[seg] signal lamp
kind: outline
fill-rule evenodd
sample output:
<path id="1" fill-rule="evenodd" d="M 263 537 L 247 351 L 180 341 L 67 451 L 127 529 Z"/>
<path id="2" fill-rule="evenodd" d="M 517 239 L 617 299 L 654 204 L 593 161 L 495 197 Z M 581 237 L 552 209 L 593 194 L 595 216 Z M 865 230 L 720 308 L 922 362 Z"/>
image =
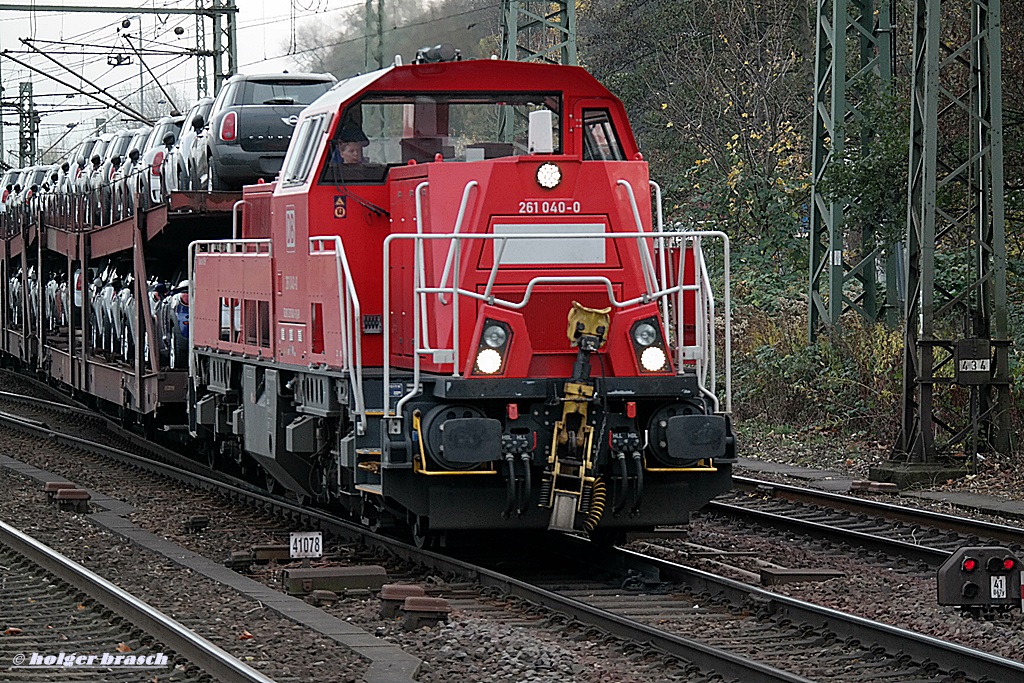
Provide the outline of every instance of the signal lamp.
<path id="1" fill-rule="evenodd" d="M 659 346 L 649 346 L 642 352 L 640 360 L 642 367 L 649 372 L 656 372 L 664 369 L 667 360 L 665 352 Z"/>
<path id="2" fill-rule="evenodd" d="M 968 582 L 963 584 L 961 591 L 961 593 L 964 598 L 971 599 L 977 597 L 980 591 L 978 584 L 972 582 Z"/>
<path id="3" fill-rule="evenodd" d="M 656 328 L 650 323 L 644 322 L 639 324 L 634 328 L 633 333 L 634 340 L 641 346 L 648 347 L 655 343 L 658 338 L 658 333 Z"/>
<path id="4" fill-rule="evenodd" d="M 1016 565 L 1015 559 L 1011 557 L 991 557 L 988 561 L 986 567 L 988 571 L 993 573 L 1013 570 Z"/>
<path id="5" fill-rule="evenodd" d="M 499 325 L 489 325 L 484 331 L 482 337 L 482 341 L 489 347 L 493 349 L 497 349 L 503 346 L 507 340 L 507 333 L 503 327 Z"/>
<path id="6" fill-rule="evenodd" d="M 501 353 L 492 348 L 484 348 L 478 352 L 476 360 L 476 369 L 483 374 L 495 374 L 501 369 L 502 361 Z"/>
<path id="7" fill-rule="evenodd" d="M 562 179 L 562 174 L 560 169 L 555 163 L 547 162 L 538 167 L 536 174 L 536 180 L 539 185 L 546 189 L 552 189 L 558 186 Z"/>
<path id="8" fill-rule="evenodd" d="M 963 559 L 961 567 L 962 571 L 967 572 L 972 572 L 977 569 L 978 563 L 976 559 L 969 557 Z"/>

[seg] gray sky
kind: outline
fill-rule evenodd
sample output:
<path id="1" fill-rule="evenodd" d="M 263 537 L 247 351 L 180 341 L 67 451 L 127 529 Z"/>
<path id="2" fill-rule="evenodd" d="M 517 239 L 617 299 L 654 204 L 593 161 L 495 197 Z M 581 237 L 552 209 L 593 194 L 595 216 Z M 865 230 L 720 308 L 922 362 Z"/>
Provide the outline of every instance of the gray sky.
<path id="1" fill-rule="evenodd" d="M 134 57 L 131 65 L 108 66 L 108 55 L 118 52 L 132 53 L 119 32 L 139 36 L 139 15 L 132 15 L 132 7 L 166 7 L 193 8 L 196 0 L 43 0 L 35 4 L 76 6 L 87 5 L 125 7 L 124 14 L 0 11 L 0 49 L 28 50 L 19 40 L 27 37 L 77 74 L 99 85 L 127 96 L 127 101 L 138 109 L 139 66 Z M 343 11 L 364 4 L 364 0 L 238 0 L 238 52 L 240 71 L 254 73 L 297 68 L 288 54 L 293 29 L 311 21 L 336 22 Z M 5 58 L 0 58 L 0 80 L 4 87 L 3 101 L 17 103 L 19 82 L 31 79 L 37 107 L 42 115 L 40 130 L 40 153 L 65 131 L 68 123 L 106 117 L 104 110 L 85 110 L 98 103 Z M 143 46 L 172 50 L 188 49 L 196 46 L 196 21 L 193 15 L 142 15 Z M 164 85 L 170 84 L 181 100 L 175 103 L 185 111 L 196 97 L 196 59 L 147 56 L 145 62 Z M 17 58 L 89 91 L 93 89 L 40 55 L 13 54 Z M 4 156 L 8 162 L 17 163 L 9 151 L 17 148 L 18 132 L 16 111 L 4 108 Z M 88 132 L 80 124 L 57 147 L 68 148 Z M 66 46 L 71 42 L 94 44 L 91 55 L 76 54 L 84 49 Z M 207 18 L 207 49 L 212 48 L 211 21 Z M 0 0 L 0 9 L 5 4 L 28 4 L 27 0 Z M 209 88 L 213 89 L 213 71 L 208 62 Z M 120 25 L 126 17 L 132 21 L 126 32 Z M 185 31 L 179 38 L 172 32 L 177 25 Z M 152 78 L 145 72 L 142 78 L 149 88 Z"/>

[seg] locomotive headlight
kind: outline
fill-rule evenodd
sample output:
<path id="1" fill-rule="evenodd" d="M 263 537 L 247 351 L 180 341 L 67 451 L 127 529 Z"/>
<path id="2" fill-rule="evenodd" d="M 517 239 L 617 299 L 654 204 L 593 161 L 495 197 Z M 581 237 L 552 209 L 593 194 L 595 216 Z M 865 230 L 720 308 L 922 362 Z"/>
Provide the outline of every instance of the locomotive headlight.
<path id="1" fill-rule="evenodd" d="M 546 189 L 552 189 L 556 187 L 561 183 L 562 175 L 560 168 L 554 163 L 548 162 L 543 164 L 537 169 L 536 178 L 539 185 Z"/>
<path id="2" fill-rule="evenodd" d="M 497 349 L 503 346 L 507 340 L 507 333 L 503 327 L 499 325 L 490 325 L 483 331 L 482 340 L 484 344 L 492 349 Z"/>
<path id="3" fill-rule="evenodd" d="M 502 361 L 501 353 L 492 348 L 484 348 L 478 352 L 476 360 L 476 369 L 483 374 L 495 374 L 501 369 Z"/>
<path id="4" fill-rule="evenodd" d="M 658 334 L 657 330 L 652 324 L 644 322 L 635 326 L 633 330 L 633 336 L 636 343 L 641 346 L 648 347 L 655 343 L 658 338 Z"/>
<path id="5" fill-rule="evenodd" d="M 659 346 L 649 346 L 641 353 L 640 362 L 645 371 L 652 372 L 656 372 L 664 369 L 667 360 L 665 352 Z"/>

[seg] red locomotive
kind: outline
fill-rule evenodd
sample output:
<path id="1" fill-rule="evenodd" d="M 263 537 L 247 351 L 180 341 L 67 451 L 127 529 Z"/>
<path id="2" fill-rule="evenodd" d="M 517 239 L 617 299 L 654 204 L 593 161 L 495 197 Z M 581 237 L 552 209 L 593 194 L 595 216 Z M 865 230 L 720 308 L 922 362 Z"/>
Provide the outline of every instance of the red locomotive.
<path id="1" fill-rule="evenodd" d="M 216 466 L 235 468 L 301 500 L 339 507 L 372 526 L 409 525 L 420 543 L 456 530 L 579 529 L 604 538 L 687 520 L 690 512 L 729 487 L 735 448 L 729 413 L 728 241 L 721 232 L 666 232 L 661 224 L 659 187 L 651 182 L 620 102 L 581 68 L 481 59 L 401 65 L 341 81 L 301 113 L 276 182 L 245 186 L 242 194 L 174 192 L 163 205 L 164 188 L 140 184 L 136 202 L 101 216 L 91 211 L 94 199 L 73 192 L 9 210 L 2 217 L 4 258 L 0 260 L 1 348 L 10 357 L 148 429 L 187 422 L 198 451 Z M 159 177 L 157 162 L 142 169 L 144 181 Z M 707 247 L 716 259 L 713 279 L 704 255 Z"/>
<path id="2" fill-rule="evenodd" d="M 279 484 L 302 497 L 340 504 L 369 523 L 408 522 L 418 538 L 455 529 L 547 528 L 611 533 L 686 521 L 689 512 L 729 487 L 735 446 L 728 416 L 713 393 L 715 311 L 700 242 L 725 237 L 719 233 L 668 233 L 652 230 L 651 195 L 655 192 L 619 101 L 581 68 L 481 60 L 398 66 L 344 80 L 302 112 L 278 181 L 245 188 L 242 233 L 236 239 L 194 242 L 191 248 L 191 362 L 194 434 L 253 456 Z"/>

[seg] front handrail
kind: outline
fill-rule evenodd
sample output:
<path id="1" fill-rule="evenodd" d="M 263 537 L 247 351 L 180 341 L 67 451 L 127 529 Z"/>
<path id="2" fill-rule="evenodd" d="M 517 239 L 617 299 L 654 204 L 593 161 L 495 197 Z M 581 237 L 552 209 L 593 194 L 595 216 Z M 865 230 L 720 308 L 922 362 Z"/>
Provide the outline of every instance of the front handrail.
<path id="1" fill-rule="evenodd" d="M 658 288 L 658 279 L 654 269 L 653 263 L 649 249 L 647 245 L 641 237 L 637 237 L 637 245 L 641 260 L 642 266 L 642 270 L 648 291 Z M 645 232 L 632 186 L 629 182 L 623 179 L 619 179 L 616 183 L 626 189 L 637 232 L 643 234 Z"/>
<path id="2" fill-rule="evenodd" d="M 720 406 L 715 392 L 717 369 L 714 295 L 701 244 L 704 239 L 713 238 L 722 240 L 724 257 L 723 314 L 725 331 L 724 344 L 725 412 L 731 412 L 731 307 L 729 257 L 729 237 L 722 231 L 659 231 L 574 233 L 570 239 L 637 239 L 641 246 L 640 253 L 648 256 L 646 263 L 653 270 L 648 243 L 657 240 L 665 244 L 672 240 L 691 241 L 694 254 L 694 283 L 685 284 L 686 258 L 680 258 L 674 286 L 669 287 L 664 278 L 651 277 L 652 286 L 639 296 L 623 300 L 617 299 L 614 283 L 604 275 L 552 276 L 536 276 L 526 283 L 521 300 L 511 301 L 495 296 L 492 291 L 496 270 L 500 265 L 500 253 L 496 257 L 484 294 L 459 286 L 458 265 L 461 242 L 469 240 L 498 241 L 497 249 L 503 249 L 508 240 L 565 240 L 567 235 L 550 233 L 494 234 L 418 233 L 414 234 L 391 234 L 384 240 L 384 397 L 385 415 L 391 418 L 400 417 L 403 406 L 420 392 L 421 356 L 432 353 L 436 359 L 439 352 L 451 353 L 453 360 L 434 360 L 439 364 L 453 363 L 455 376 L 459 374 L 458 355 L 458 315 L 454 309 L 452 337 L 455 349 L 432 349 L 420 342 L 430 328 L 429 311 L 426 304 L 428 295 L 450 295 L 455 302 L 460 296 L 515 310 L 524 308 L 530 301 L 536 286 L 547 284 L 568 285 L 603 284 L 613 308 L 624 309 L 654 301 L 676 298 L 676 371 L 682 375 L 689 360 L 695 361 L 699 390 L 713 401 L 716 413 Z M 413 323 L 413 369 L 412 384 L 392 409 L 389 393 L 391 345 L 390 332 L 391 260 L 393 243 L 402 240 L 414 240 Z M 454 276 L 451 286 L 427 287 L 422 254 L 425 240 L 453 240 L 455 253 Z M 693 345 L 684 345 L 685 293 L 694 294 L 693 316 L 698 322 Z"/>
<path id="3" fill-rule="evenodd" d="M 367 421 L 363 383 L 361 312 L 361 306 L 341 236 L 315 236 L 309 238 L 310 255 L 330 253 L 323 250 L 324 245 L 333 243 L 336 266 L 336 271 L 339 300 L 339 320 L 341 328 L 344 355 L 342 369 L 348 376 L 355 406 L 355 413 L 359 421 L 357 429 L 360 435 L 366 433 Z"/>

